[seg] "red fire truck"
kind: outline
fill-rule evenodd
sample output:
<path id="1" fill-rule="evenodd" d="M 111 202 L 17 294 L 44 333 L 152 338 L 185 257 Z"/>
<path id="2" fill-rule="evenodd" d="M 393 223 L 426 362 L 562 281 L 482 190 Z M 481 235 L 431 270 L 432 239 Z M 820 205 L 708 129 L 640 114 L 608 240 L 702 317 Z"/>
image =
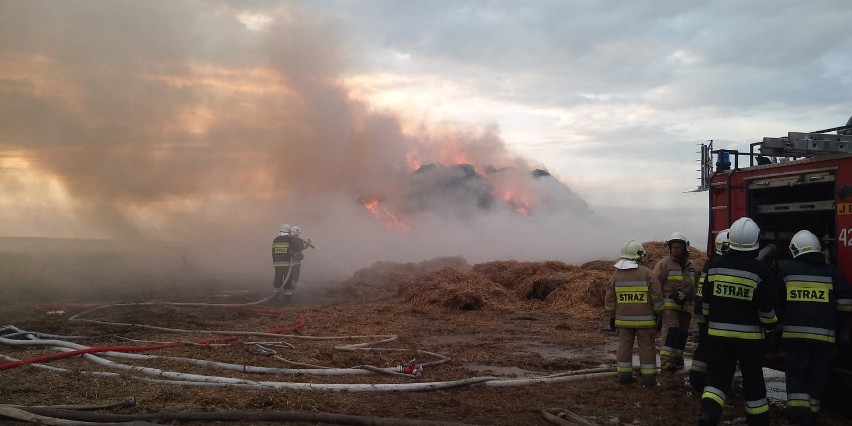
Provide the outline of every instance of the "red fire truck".
<path id="1" fill-rule="evenodd" d="M 821 238 L 827 261 L 836 266 L 848 281 L 852 284 L 852 117 L 846 125 L 807 133 L 791 132 L 783 137 L 765 137 L 762 141 L 750 144 L 748 152 L 725 149 L 713 150 L 712 141 L 701 146 L 701 189 L 709 192 L 709 214 L 708 253 L 713 253 L 716 234 L 727 228 L 738 218 L 748 216 L 755 220 L 761 229 L 761 247 L 772 244 L 779 249 L 769 261 L 776 267 L 792 258 L 788 248 L 792 236 L 799 230 L 807 229 Z M 839 334 L 838 347 L 843 354 L 837 365 L 848 371 L 852 379 L 852 351 L 849 334 L 852 324 L 847 322 Z"/>

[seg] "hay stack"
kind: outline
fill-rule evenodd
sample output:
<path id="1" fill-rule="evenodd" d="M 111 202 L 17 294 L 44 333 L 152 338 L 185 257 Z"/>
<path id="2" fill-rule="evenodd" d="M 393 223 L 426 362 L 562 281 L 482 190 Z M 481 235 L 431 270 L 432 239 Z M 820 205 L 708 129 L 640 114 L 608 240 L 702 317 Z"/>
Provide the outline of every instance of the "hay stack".
<path id="1" fill-rule="evenodd" d="M 439 271 L 421 275 L 410 281 L 404 291 L 404 302 L 413 308 L 444 308 L 456 310 L 478 310 L 487 308 L 502 309 L 507 309 L 517 304 L 518 300 L 511 292 L 490 280 L 484 275 L 469 269 L 446 268 Z"/>
<path id="2" fill-rule="evenodd" d="M 516 293 L 520 297 L 526 299 L 543 299 L 552 291 L 565 283 L 565 274 L 577 270 L 576 266 L 557 261 L 535 262 L 520 262 L 514 260 L 503 262 L 490 262 L 474 265 L 473 270 L 483 274 L 489 279 Z"/>
<path id="3" fill-rule="evenodd" d="M 352 296 L 361 300 L 382 300 L 397 297 L 403 292 L 409 281 L 421 274 L 437 271 L 447 267 L 460 268 L 470 267 L 464 257 L 438 257 L 418 263 L 404 263 L 381 261 L 374 263 L 371 267 L 358 270 L 348 279 L 341 283 L 338 289 L 333 290 L 334 293 L 341 293 Z"/>
<path id="4" fill-rule="evenodd" d="M 607 272 L 593 269 L 578 269 L 565 275 L 565 284 L 553 291 L 545 300 L 545 310 L 562 313 L 570 317 L 587 319 L 601 317 L 605 312 L 603 307 L 607 284 L 612 274 L 611 270 Z"/>
<path id="5" fill-rule="evenodd" d="M 616 262 L 616 258 L 612 260 L 596 260 L 584 263 L 579 267 L 586 270 L 594 270 L 606 272 L 612 272 L 614 263 Z"/>

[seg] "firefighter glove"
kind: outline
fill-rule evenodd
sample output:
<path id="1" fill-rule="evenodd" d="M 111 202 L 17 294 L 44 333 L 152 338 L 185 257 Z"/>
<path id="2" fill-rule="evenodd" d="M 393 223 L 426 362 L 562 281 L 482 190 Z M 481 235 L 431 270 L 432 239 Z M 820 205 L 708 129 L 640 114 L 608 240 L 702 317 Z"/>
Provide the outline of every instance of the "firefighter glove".
<path id="1" fill-rule="evenodd" d="M 615 316 L 613 315 L 611 316 L 610 317 L 609 324 L 610 330 L 614 330 L 616 329 Z"/>
<path id="2" fill-rule="evenodd" d="M 683 304 L 684 303 L 686 299 L 686 295 L 683 291 L 679 290 L 677 290 L 677 291 L 673 293 L 671 297 L 675 302 L 679 304 Z"/>

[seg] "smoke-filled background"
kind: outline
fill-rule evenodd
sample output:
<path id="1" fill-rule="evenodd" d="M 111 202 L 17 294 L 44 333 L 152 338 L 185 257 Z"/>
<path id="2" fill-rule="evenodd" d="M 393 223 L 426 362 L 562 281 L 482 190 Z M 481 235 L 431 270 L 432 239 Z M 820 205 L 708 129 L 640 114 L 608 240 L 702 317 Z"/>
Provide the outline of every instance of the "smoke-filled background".
<path id="1" fill-rule="evenodd" d="M 726 96 L 717 95 L 725 62 L 718 43 L 706 43 L 715 31 L 663 49 L 654 40 L 671 40 L 661 28 L 678 29 L 677 21 L 715 22 L 719 9 L 697 10 L 671 4 L 654 13 L 625 4 L 608 11 L 543 2 L 527 12 L 514 10 L 514 2 L 440 2 L 426 8 L 394 2 L 57 1 L 3 1 L 0 12 L 0 236 L 114 240 L 138 247 L 168 245 L 175 254 L 154 267 L 173 261 L 208 271 L 271 276 L 269 246 L 281 223 L 298 224 L 321 252 L 309 252 L 303 279 L 337 279 L 378 260 L 417 261 L 437 256 L 461 255 L 473 262 L 496 259 L 584 261 L 615 257 L 625 239 L 660 240 L 674 230 L 686 232 L 699 247 L 706 243 L 705 196 L 682 193 L 696 187 L 696 144 L 713 136 L 740 145 L 768 135 L 844 124 L 850 105 L 803 105 L 791 97 L 776 98 L 764 82 L 753 90 L 747 115 L 771 104 L 775 113 L 795 104 L 796 111 L 748 120 L 732 111 L 735 86 L 759 81 L 757 65 L 725 70 L 734 76 L 751 66 L 747 79 L 734 79 Z M 825 62 L 825 94 L 849 93 L 849 55 Z M 589 18 L 612 30 L 613 39 L 583 22 Z M 827 50 L 850 47 L 848 31 Z M 641 33 L 646 56 L 628 43 Z M 664 23 L 645 34 L 639 22 Z M 798 74 L 775 71 L 780 82 Z M 655 54 L 668 59 L 668 68 L 654 62 Z M 739 12 L 761 15 L 769 6 Z M 727 116 L 731 128 L 718 128 Z M 714 83 L 711 89 L 691 78 Z"/>

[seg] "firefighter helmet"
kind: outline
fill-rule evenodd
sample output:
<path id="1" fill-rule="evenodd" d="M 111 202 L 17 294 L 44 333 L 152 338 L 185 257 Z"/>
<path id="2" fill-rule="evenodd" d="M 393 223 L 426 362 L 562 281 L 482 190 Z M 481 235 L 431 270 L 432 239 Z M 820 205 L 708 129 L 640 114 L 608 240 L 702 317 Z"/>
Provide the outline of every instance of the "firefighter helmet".
<path id="1" fill-rule="evenodd" d="M 665 242 L 668 247 L 671 248 L 671 244 L 674 242 L 678 241 L 682 242 L 685 246 L 685 248 L 689 248 L 689 241 L 682 233 L 678 232 L 673 232 Z"/>
<path id="2" fill-rule="evenodd" d="M 629 260 L 640 261 L 646 254 L 642 244 L 635 240 L 630 240 L 624 244 L 621 250 L 620 258 Z"/>
<path id="3" fill-rule="evenodd" d="M 290 235 L 294 236 L 298 236 L 300 233 L 300 227 L 296 225 L 293 225 L 290 230 Z"/>
<path id="4" fill-rule="evenodd" d="M 715 239 L 716 254 L 723 254 L 728 251 L 730 244 L 729 233 L 730 229 L 726 229 L 719 232 Z"/>
<path id="5" fill-rule="evenodd" d="M 792 237 L 789 249 L 793 257 L 795 258 L 802 254 L 813 252 L 821 252 L 821 246 L 820 241 L 816 235 L 807 230 L 801 230 Z"/>
<path id="6" fill-rule="evenodd" d="M 280 228 L 279 235 L 282 236 L 289 235 L 289 234 L 291 230 L 291 226 L 288 224 L 282 224 Z"/>
<path id="7" fill-rule="evenodd" d="M 740 251 L 749 251 L 759 249 L 759 240 L 760 228 L 751 218 L 743 217 L 734 222 L 731 226 L 729 232 L 729 239 L 730 249 Z"/>

